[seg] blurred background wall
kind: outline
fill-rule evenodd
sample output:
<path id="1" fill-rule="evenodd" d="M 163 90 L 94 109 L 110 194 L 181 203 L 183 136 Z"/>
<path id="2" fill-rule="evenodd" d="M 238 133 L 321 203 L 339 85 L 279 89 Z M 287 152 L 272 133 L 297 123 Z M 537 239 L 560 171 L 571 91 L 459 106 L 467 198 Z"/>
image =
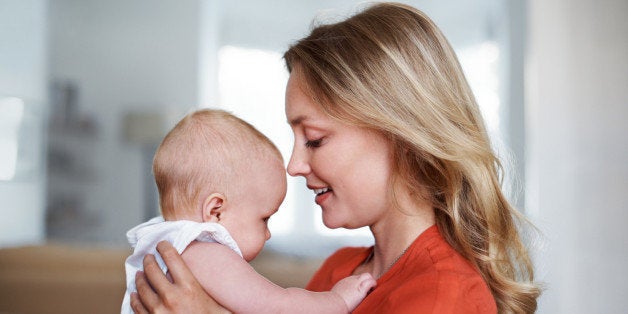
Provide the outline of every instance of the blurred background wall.
<path id="1" fill-rule="evenodd" d="M 144 218 L 142 210 L 145 204 L 143 150 L 159 140 L 160 134 L 152 135 L 156 122 L 151 117 L 168 110 L 185 110 L 198 103 L 199 33 L 199 1 L 62 1 L 49 1 L 50 67 L 49 80 L 51 84 L 50 153 L 47 220 L 49 236 L 66 240 L 93 241 L 105 243 L 124 243 L 124 234 L 131 224 Z"/>
<path id="2" fill-rule="evenodd" d="M 0 245 L 16 244 L 42 241 L 45 237 L 44 219 L 46 206 L 45 199 L 46 178 L 45 173 L 45 141 L 44 130 L 46 121 L 48 98 L 48 7 L 46 1 L 29 0 L 25 1 L 4 1 L 0 2 L 0 79 L 0 200 L 2 204 L 0 211 Z M 18 164 L 18 138 L 22 145 L 19 149 L 23 152 Z M 19 131 L 21 123 L 25 126 L 23 133 Z"/>
<path id="3" fill-rule="evenodd" d="M 149 167 L 154 149 L 167 130 L 190 109 L 212 106 L 227 109 L 251 122 L 276 142 L 287 160 L 292 139 L 283 114 L 283 94 L 287 77 L 280 56 L 290 43 L 306 34 L 312 20 L 336 20 L 359 8 L 361 1 L 250 1 L 188 0 L 182 1 L 0 0 L 0 217 L 0 251 L 19 250 L 34 245 L 56 245 L 116 249 L 116 256 L 126 254 L 125 231 L 159 212 Z M 628 222 L 628 208 L 625 195 L 628 190 L 628 89 L 628 21 L 628 2 L 623 0 L 437 1 L 403 1 L 426 11 L 444 31 L 458 54 L 487 121 L 500 156 L 512 159 L 509 181 L 512 200 L 537 224 L 543 236 L 536 241 L 535 259 L 538 275 L 546 284 L 539 313 L 621 313 L 628 290 L 622 283 L 628 276 L 628 237 L 622 226 Z M 343 244 L 366 245 L 371 241 L 363 230 L 349 232 L 324 230 L 312 198 L 299 179 L 290 179 L 289 194 L 280 212 L 271 221 L 273 236 L 267 248 L 297 270 L 301 267 L 309 274 L 324 255 Z M 90 252 L 84 260 L 101 260 Z M 304 280 L 283 282 L 298 285 Z"/>
<path id="4" fill-rule="evenodd" d="M 628 95 L 628 20 L 624 19 L 628 11 L 628 1 L 530 1 L 528 13 L 528 39 L 525 76 L 526 88 L 525 114 L 526 122 L 526 203 L 530 214 L 544 233 L 546 244 L 537 253 L 538 272 L 547 281 L 547 289 L 542 299 L 541 313 L 621 313 L 626 311 L 625 300 L 628 296 L 625 280 L 628 276 L 625 266 L 628 261 L 628 237 L 625 226 L 628 221 L 628 206 L 626 202 L 628 193 Z"/>

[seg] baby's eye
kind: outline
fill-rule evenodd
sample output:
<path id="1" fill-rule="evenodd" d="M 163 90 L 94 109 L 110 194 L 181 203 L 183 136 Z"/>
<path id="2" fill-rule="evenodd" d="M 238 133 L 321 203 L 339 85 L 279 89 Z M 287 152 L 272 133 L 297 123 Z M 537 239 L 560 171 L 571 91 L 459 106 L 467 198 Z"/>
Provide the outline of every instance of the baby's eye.
<path id="1" fill-rule="evenodd" d="M 308 148 L 315 148 L 320 147 L 322 140 L 322 138 L 315 140 L 310 140 L 305 143 L 305 146 Z"/>
<path id="2" fill-rule="evenodd" d="M 266 223 L 267 224 L 270 218 L 271 217 L 267 217 L 263 219 L 264 223 Z"/>

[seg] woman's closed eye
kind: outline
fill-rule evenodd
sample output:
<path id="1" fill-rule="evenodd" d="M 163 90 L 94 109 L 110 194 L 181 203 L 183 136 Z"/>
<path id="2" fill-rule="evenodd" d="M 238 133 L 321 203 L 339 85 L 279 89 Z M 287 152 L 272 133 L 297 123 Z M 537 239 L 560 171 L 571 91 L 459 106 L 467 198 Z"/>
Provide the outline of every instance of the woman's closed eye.
<path id="1" fill-rule="evenodd" d="M 308 140 L 305 144 L 306 147 L 309 148 L 315 148 L 320 147 L 321 143 L 323 139 L 324 138 L 319 138 L 321 139 L 313 140 Z"/>

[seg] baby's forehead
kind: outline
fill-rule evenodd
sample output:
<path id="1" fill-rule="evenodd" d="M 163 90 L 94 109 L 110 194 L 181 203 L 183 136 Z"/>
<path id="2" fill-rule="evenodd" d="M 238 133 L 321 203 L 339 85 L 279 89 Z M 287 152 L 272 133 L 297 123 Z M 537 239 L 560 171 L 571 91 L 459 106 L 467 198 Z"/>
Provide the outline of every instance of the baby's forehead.
<path id="1" fill-rule="evenodd" d="M 263 175 L 285 175 L 285 168 L 284 163 L 282 158 L 271 152 L 267 152 L 263 155 L 251 156 L 250 160 L 251 164 L 246 166 L 253 171 Z"/>
<path id="2" fill-rule="evenodd" d="M 258 156 L 257 158 L 254 157 L 251 165 L 247 165 L 248 173 L 252 176 L 256 176 L 257 179 L 261 178 L 260 180 L 264 181 L 273 182 L 274 185 L 286 180 L 286 171 L 284 166 L 283 159 L 272 154 L 268 154 L 267 156 L 263 157 Z"/>

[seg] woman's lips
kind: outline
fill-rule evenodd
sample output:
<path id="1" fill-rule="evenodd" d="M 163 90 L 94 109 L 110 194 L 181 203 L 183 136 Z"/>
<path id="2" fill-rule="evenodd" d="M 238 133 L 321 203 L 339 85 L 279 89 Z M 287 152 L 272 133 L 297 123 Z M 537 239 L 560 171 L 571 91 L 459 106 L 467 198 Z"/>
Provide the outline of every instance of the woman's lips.
<path id="1" fill-rule="evenodd" d="M 327 199 L 331 196 L 331 194 L 332 190 L 329 190 L 325 192 L 317 195 L 316 194 L 315 201 L 318 205 L 320 205 Z"/>

